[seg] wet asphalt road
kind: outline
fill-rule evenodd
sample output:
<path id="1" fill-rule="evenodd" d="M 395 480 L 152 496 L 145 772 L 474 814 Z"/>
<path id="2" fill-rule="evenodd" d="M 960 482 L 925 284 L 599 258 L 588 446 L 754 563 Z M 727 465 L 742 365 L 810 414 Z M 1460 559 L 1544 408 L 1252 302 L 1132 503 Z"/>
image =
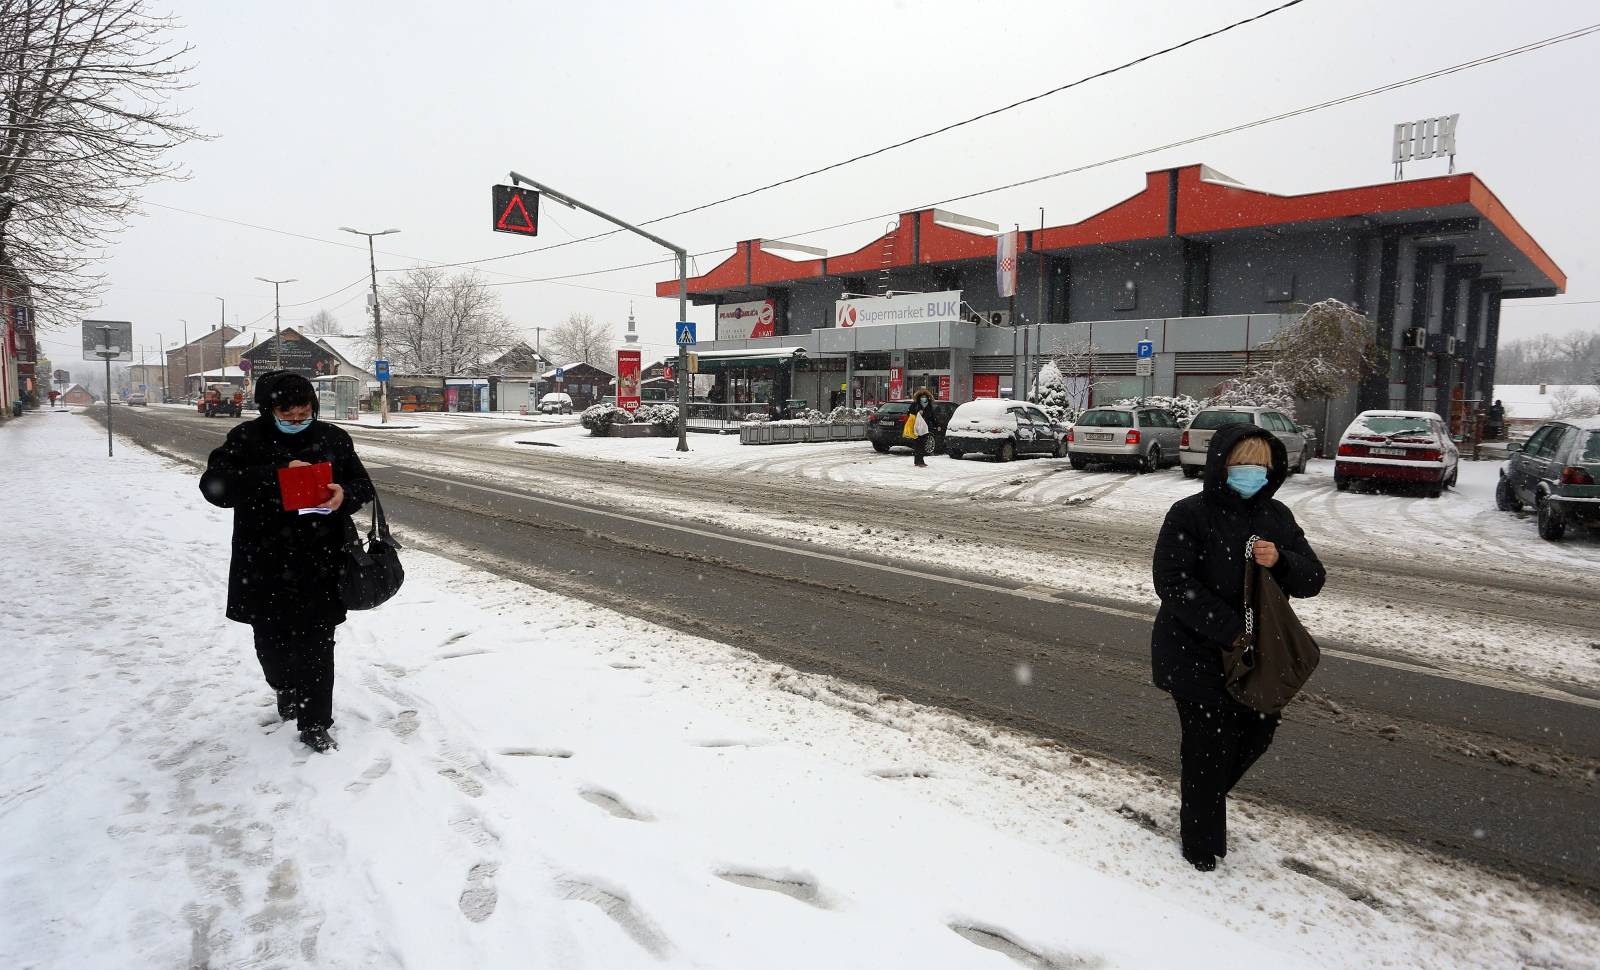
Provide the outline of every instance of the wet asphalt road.
<path id="1" fill-rule="evenodd" d="M 496 482 L 491 468 L 481 476 L 420 473 L 390 466 L 373 469 L 398 534 L 499 573 L 737 646 L 800 669 L 824 673 L 1059 741 L 1076 749 L 1176 775 L 1177 720 L 1169 700 L 1148 684 L 1149 617 L 1142 608 L 1075 600 L 1001 581 L 842 553 L 546 496 Z M 1360 659 L 1360 648 L 1332 644 L 1314 683 L 1316 691 L 1289 710 L 1274 746 L 1240 788 L 1265 799 L 1600 897 L 1600 708 L 1591 697 L 1465 682 L 1412 664 Z M 231 424 L 180 412 L 116 409 L 118 433 L 176 456 L 202 462 Z M 384 438 L 389 447 L 429 447 L 426 438 Z M 1024 663 L 1033 674 L 1026 685 L 1015 674 Z M 536 464 L 538 454 L 517 454 L 516 460 Z"/>

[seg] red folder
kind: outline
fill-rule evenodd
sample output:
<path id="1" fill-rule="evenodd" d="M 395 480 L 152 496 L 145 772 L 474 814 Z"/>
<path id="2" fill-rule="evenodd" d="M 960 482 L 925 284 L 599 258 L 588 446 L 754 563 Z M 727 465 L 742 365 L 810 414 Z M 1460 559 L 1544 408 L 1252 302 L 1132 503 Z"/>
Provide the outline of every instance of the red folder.
<path id="1" fill-rule="evenodd" d="M 317 506 L 327 501 L 331 494 L 329 487 L 332 482 L 332 467 L 328 462 L 277 469 L 283 508 L 288 512 Z"/>

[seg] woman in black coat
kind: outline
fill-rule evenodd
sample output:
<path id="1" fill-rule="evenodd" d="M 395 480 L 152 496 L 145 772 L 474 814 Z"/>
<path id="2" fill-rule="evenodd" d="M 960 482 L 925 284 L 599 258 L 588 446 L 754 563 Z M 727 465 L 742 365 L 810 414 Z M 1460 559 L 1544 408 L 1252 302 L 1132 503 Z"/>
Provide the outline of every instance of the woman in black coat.
<path id="1" fill-rule="evenodd" d="M 926 423 L 928 429 L 927 433 L 915 437 L 912 444 L 914 455 L 914 465 L 918 467 L 926 467 L 925 456 L 929 449 L 929 442 L 933 437 L 935 430 L 935 411 L 932 394 L 926 390 L 919 390 L 913 397 L 906 417 L 914 421 L 919 415 Z"/>
<path id="2" fill-rule="evenodd" d="M 328 731 L 332 723 L 334 628 L 347 617 L 337 588 L 349 518 L 374 496 L 373 486 L 345 430 L 316 420 L 317 401 L 310 381 L 298 375 L 280 370 L 260 377 L 254 394 L 262 414 L 231 429 L 223 445 L 212 452 L 199 487 L 210 504 L 235 510 L 226 617 L 253 626 L 256 652 L 268 684 L 276 691 L 279 716 L 297 718 L 301 741 L 321 752 L 337 746 Z M 277 474 L 280 468 L 331 461 L 333 482 L 323 515 L 284 510 Z"/>
<path id="3" fill-rule="evenodd" d="M 1235 701 L 1226 691 L 1222 654 L 1244 633 L 1243 588 L 1248 544 L 1255 561 L 1269 568 L 1278 585 L 1291 597 L 1315 597 L 1325 582 L 1325 572 L 1289 509 L 1272 497 L 1287 476 L 1287 455 L 1283 444 L 1264 429 L 1248 424 L 1227 424 L 1211 437 L 1201 493 L 1178 501 L 1170 509 L 1158 537 L 1153 562 L 1154 587 L 1161 603 L 1152 634 L 1153 683 L 1173 696 L 1182 728 L 1180 825 L 1183 857 L 1201 871 L 1211 871 L 1226 852 L 1226 796 L 1272 742 L 1280 716 L 1261 714 Z"/>

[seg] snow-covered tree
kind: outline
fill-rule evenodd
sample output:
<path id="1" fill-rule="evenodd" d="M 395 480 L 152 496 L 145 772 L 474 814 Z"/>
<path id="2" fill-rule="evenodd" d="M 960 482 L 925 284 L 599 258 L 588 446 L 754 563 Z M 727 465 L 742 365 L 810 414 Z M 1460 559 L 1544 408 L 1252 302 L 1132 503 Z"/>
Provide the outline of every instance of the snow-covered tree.
<path id="1" fill-rule="evenodd" d="M 552 329 L 544 339 L 545 346 L 560 363 L 585 363 L 609 369 L 613 365 L 617 341 L 614 325 L 598 323 L 589 313 L 571 313 L 567 319 Z"/>
<path id="2" fill-rule="evenodd" d="M 338 319 L 329 311 L 325 309 L 320 309 L 303 323 L 295 328 L 302 333 L 312 335 L 341 335 L 344 331 Z"/>
<path id="3" fill-rule="evenodd" d="M 412 268 L 384 286 L 381 293 L 385 350 L 398 373 L 457 375 L 470 373 L 485 361 L 500 356 L 520 339 L 500 310 L 499 297 L 471 270 L 450 276 L 442 268 L 425 266 Z M 365 336 L 372 342 L 370 326 Z"/>
<path id="4" fill-rule="evenodd" d="M 1080 342 L 1059 353 L 1054 354 L 1041 366 L 1028 394 L 1028 400 L 1050 409 L 1052 413 L 1065 420 L 1074 420 L 1078 414 L 1089 407 L 1094 391 L 1106 383 L 1098 369 L 1097 348 L 1086 342 Z"/>
<path id="5" fill-rule="evenodd" d="M 1327 299 L 1307 307 L 1300 317 L 1257 348 L 1245 372 L 1225 385 L 1210 403 L 1219 405 L 1268 406 L 1293 414 L 1296 399 L 1317 400 L 1336 396 L 1375 367 L 1379 359 L 1370 322 L 1363 314 L 1336 299 Z"/>

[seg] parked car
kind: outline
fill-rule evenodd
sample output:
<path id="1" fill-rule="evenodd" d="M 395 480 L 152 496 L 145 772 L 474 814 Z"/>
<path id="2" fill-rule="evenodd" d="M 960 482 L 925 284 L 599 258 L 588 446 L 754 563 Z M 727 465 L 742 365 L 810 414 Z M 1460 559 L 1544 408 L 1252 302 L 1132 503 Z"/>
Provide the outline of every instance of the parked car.
<path id="1" fill-rule="evenodd" d="M 1130 464 L 1145 473 L 1180 462 L 1180 444 L 1182 431 L 1174 415 L 1162 408 L 1098 407 L 1082 413 L 1066 439 L 1072 467 L 1080 470 L 1092 463 Z"/>
<path id="2" fill-rule="evenodd" d="M 537 405 L 537 409 L 540 413 L 551 414 L 572 414 L 574 405 L 571 396 L 563 392 L 549 392 L 541 396 Z"/>
<path id="3" fill-rule="evenodd" d="M 1208 408 L 1198 411 L 1180 436 L 1180 459 L 1184 475 L 1189 478 L 1198 477 L 1204 469 L 1209 442 L 1215 430 L 1227 424 L 1236 423 L 1252 424 L 1268 430 L 1284 444 L 1291 473 L 1304 473 L 1315 448 L 1314 441 L 1289 416 L 1269 407 L 1241 406 Z"/>
<path id="4" fill-rule="evenodd" d="M 128 394 L 125 400 L 126 406 L 147 406 L 147 402 L 146 393 L 135 391 Z"/>
<path id="5" fill-rule="evenodd" d="M 1055 421 L 1038 405 L 1001 399 L 982 399 L 961 404 L 950 419 L 944 442 L 945 451 L 954 460 L 970 453 L 987 454 L 1003 462 L 1024 454 L 1043 454 L 1058 458 L 1066 456 L 1069 426 Z"/>
<path id="6" fill-rule="evenodd" d="M 1503 511 L 1516 511 L 1529 504 L 1536 510 L 1538 534 L 1549 542 L 1561 539 L 1568 525 L 1600 526 L 1600 437 L 1600 417 L 1555 420 L 1539 427 L 1523 445 L 1508 445 L 1511 455 L 1500 473 L 1496 491 L 1496 505 Z"/>
<path id="7" fill-rule="evenodd" d="M 868 419 L 868 438 L 874 449 L 880 453 L 888 453 L 892 447 L 913 447 L 914 442 L 903 437 L 903 426 L 911 404 L 910 398 L 882 403 Z M 924 445 L 924 454 L 932 456 L 944 450 L 947 430 L 950 421 L 957 408 L 953 402 L 943 401 L 933 401 L 933 411 L 925 417 L 931 428 L 931 437 Z"/>
<path id="8" fill-rule="evenodd" d="M 1342 435 L 1338 448 L 1334 477 L 1335 487 L 1343 492 L 1356 480 L 1421 484 L 1429 497 L 1438 498 L 1445 488 L 1454 487 L 1458 476 L 1459 452 L 1442 418 L 1432 412 L 1379 410 L 1360 413 Z"/>

